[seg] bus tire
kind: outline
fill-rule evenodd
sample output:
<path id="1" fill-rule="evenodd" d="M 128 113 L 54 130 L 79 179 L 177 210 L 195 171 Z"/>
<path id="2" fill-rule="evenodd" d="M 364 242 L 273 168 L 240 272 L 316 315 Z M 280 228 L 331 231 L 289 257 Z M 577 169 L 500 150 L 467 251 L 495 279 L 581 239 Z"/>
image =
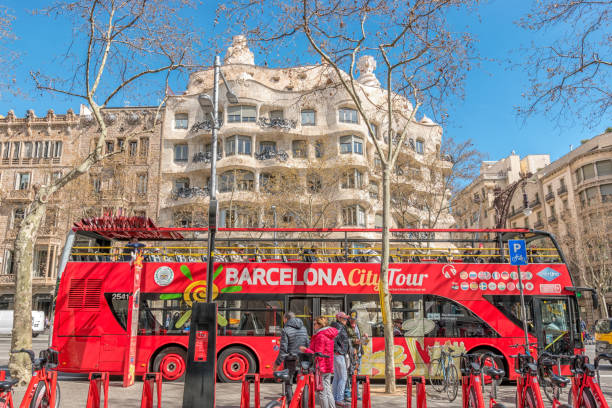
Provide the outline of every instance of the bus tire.
<path id="1" fill-rule="evenodd" d="M 217 362 L 217 374 L 220 382 L 230 383 L 231 382 L 240 382 L 245 373 L 257 373 L 257 364 L 255 358 L 251 352 L 244 348 L 235 346 L 236 347 L 230 347 L 224 350 L 219 354 Z"/>
<path id="2" fill-rule="evenodd" d="M 508 366 L 506 363 L 505 358 L 498 358 L 494 358 L 496 368 L 500 368 L 504 369 L 505 373 L 503 378 L 497 381 L 496 386 L 500 386 L 504 379 L 509 379 Z M 497 350 L 485 348 L 477 348 L 468 352 L 471 354 L 479 354 L 481 355 L 490 352 L 497 355 L 504 355 Z M 485 383 L 490 385 L 491 377 L 486 377 Z M 480 357 L 479 360 L 480 362 Z"/>
<path id="3" fill-rule="evenodd" d="M 154 360 L 153 367 L 153 371 L 162 373 L 162 379 L 166 381 L 175 381 L 184 379 L 186 368 L 186 364 L 187 354 L 185 350 L 179 347 L 172 346 L 163 349 L 158 353 Z"/>

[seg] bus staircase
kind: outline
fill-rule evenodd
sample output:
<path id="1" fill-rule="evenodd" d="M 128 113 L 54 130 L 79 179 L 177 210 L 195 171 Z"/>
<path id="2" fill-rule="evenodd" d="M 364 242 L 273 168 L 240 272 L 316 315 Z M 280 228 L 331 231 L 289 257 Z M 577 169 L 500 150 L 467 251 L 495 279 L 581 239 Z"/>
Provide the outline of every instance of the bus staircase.
<path id="1" fill-rule="evenodd" d="M 240 408 L 250 408 L 250 383 L 254 384 L 254 408 L 260 408 L 260 378 L 259 374 L 250 374 L 248 373 L 243 376 L 241 391 L 241 397 Z"/>
<path id="2" fill-rule="evenodd" d="M 358 386 L 361 385 L 362 408 L 371 408 L 370 380 L 369 376 L 359 375 L 352 375 L 351 394 L 351 408 L 358 408 Z"/>
<path id="3" fill-rule="evenodd" d="M 91 372 L 89 375 L 89 387 L 86 408 L 102 408 L 100 407 L 108 408 L 109 375 L 108 372 Z M 102 403 L 102 397 L 104 402 Z"/>
<path id="4" fill-rule="evenodd" d="M 407 408 L 412 408 L 412 393 L 413 383 L 417 384 L 416 385 L 416 408 L 427 408 L 426 399 L 425 376 L 416 377 L 408 376 L 407 379 L 407 386 L 406 390 L 407 400 Z"/>

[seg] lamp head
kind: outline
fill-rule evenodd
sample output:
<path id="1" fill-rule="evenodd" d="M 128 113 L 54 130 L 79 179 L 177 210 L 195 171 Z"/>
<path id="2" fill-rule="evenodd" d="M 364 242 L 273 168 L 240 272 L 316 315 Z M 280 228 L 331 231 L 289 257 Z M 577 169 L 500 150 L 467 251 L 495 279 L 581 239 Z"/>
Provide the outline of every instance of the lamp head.
<path id="1" fill-rule="evenodd" d="M 212 99 L 209 95 L 205 94 L 200 94 L 198 98 L 198 101 L 203 111 L 208 112 L 208 111 L 212 112 L 213 108 L 213 103 Z"/>
<path id="2" fill-rule="evenodd" d="M 528 217 L 529 216 L 532 214 L 532 209 L 528 207 L 527 207 L 523 210 L 523 214 Z"/>
<path id="3" fill-rule="evenodd" d="M 239 102 L 237 97 L 235 94 L 228 90 L 226 94 L 226 97 L 229 103 L 236 104 Z"/>

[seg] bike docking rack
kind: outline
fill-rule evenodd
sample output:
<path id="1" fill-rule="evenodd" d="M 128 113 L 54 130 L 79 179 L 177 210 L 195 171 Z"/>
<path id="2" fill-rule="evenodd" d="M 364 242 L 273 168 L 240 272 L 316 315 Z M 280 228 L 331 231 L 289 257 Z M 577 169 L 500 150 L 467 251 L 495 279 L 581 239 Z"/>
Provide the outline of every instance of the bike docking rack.
<path id="1" fill-rule="evenodd" d="M 260 408 L 260 378 L 259 374 L 245 374 L 243 377 L 241 391 L 241 397 L 240 408 L 250 408 L 250 384 L 253 383 L 254 385 L 254 408 Z"/>
<path id="2" fill-rule="evenodd" d="M 109 377 L 109 374 L 106 372 L 93 372 L 89 374 L 89 387 L 86 408 L 102 408 L 100 407 L 108 408 Z M 102 406 L 102 393 L 104 397 L 104 403 Z"/>
<path id="3" fill-rule="evenodd" d="M 351 400 L 351 408 L 358 408 L 358 387 L 360 383 L 362 386 L 362 408 L 371 408 L 370 380 L 369 376 L 357 375 L 352 375 Z"/>
<path id="4" fill-rule="evenodd" d="M 315 408 L 315 386 L 314 375 L 311 373 L 299 373 L 297 379 L 298 377 L 297 385 L 293 395 L 293 397 L 289 404 L 289 408 L 295 408 L 304 407 L 303 400 L 307 397 L 307 404 L 308 408 Z M 306 396 L 304 392 L 305 388 L 307 392 Z"/>
<path id="5" fill-rule="evenodd" d="M 416 385 L 416 408 L 427 408 L 426 398 L 426 394 L 425 377 L 423 376 L 415 377 L 407 376 L 407 386 L 406 390 L 407 400 L 407 408 L 412 408 L 412 387 L 414 382 Z"/>
<path id="6" fill-rule="evenodd" d="M 154 392 L 156 387 L 157 401 L 157 408 L 161 408 L 162 386 L 162 377 L 160 372 L 156 372 L 154 373 L 147 373 L 143 375 L 143 385 L 141 401 L 140 408 L 153 408 Z"/>

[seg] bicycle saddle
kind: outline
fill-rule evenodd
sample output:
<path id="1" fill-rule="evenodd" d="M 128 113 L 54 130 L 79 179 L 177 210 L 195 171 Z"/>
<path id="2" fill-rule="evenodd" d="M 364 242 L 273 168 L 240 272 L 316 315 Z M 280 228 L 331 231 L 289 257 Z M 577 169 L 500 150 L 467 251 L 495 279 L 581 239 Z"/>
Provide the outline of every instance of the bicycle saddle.
<path id="1" fill-rule="evenodd" d="M 539 364 L 544 367 L 554 367 L 556 363 L 553 359 L 547 358 L 542 358 L 539 360 Z"/>
<path id="2" fill-rule="evenodd" d="M 550 380 L 553 384 L 554 385 L 560 388 L 563 388 L 568 385 L 571 381 L 570 379 L 562 376 L 555 375 L 553 374 L 550 379 Z"/>
<path id="3" fill-rule="evenodd" d="M 488 366 L 484 366 L 483 369 L 483 373 L 488 376 L 496 380 L 500 379 L 504 376 L 505 372 L 503 369 L 495 368 L 497 367 Z"/>
<path id="4" fill-rule="evenodd" d="M 273 374 L 273 375 L 275 379 L 279 379 L 281 380 L 288 381 L 290 378 L 289 370 L 287 369 L 282 369 L 284 370 L 276 371 Z"/>
<path id="5" fill-rule="evenodd" d="M 538 369 L 537 364 L 533 363 L 528 363 L 526 366 L 530 373 L 535 374 L 537 374 Z"/>
<path id="6" fill-rule="evenodd" d="M 14 385 L 18 383 L 18 381 L 20 380 L 11 378 L 11 379 L 3 381 L 0 381 L 0 392 L 5 392 L 10 390 Z"/>
<path id="7" fill-rule="evenodd" d="M 479 363 L 474 362 L 470 362 L 470 366 L 471 370 L 474 374 L 476 374 L 480 373 L 481 367 Z"/>

